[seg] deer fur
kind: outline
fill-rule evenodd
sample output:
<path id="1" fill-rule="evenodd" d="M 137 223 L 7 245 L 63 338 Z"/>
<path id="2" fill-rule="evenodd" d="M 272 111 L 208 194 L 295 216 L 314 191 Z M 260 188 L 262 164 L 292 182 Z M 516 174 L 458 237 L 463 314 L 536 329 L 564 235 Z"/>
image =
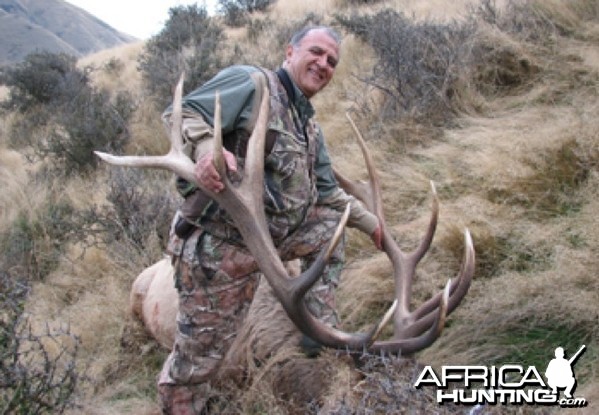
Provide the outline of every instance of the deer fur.
<path id="1" fill-rule="evenodd" d="M 165 349 L 170 350 L 174 342 L 176 329 L 176 318 L 178 306 L 178 295 L 174 285 L 174 270 L 169 257 L 165 257 L 140 273 L 132 285 L 130 296 L 130 311 L 133 316 L 141 321 L 151 336 Z M 298 342 L 301 335 L 278 302 L 266 280 L 261 282 L 246 318 L 252 322 L 244 325 L 238 334 L 233 349 L 246 349 L 243 354 L 252 353 L 256 359 L 262 359 L 272 354 L 276 350 L 280 349 L 282 342 L 288 342 L 292 339 Z M 299 275 L 299 260 L 287 262 L 285 267 L 291 275 Z M 231 361 L 242 362 L 236 356 L 236 352 L 229 352 Z M 262 316 L 265 324 L 258 324 L 259 320 L 258 316 Z"/>
<path id="2" fill-rule="evenodd" d="M 309 359 L 302 355 L 298 347 L 302 334 L 289 318 L 264 277 L 258 287 L 251 305 L 243 324 L 223 361 L 221 368 L 215 379 L 216 382 L 233 382 L 237 384 L 250 383 L 254 381 L 257 374 L 268 377 L 273 390 L 280 399 L 298 404 L 318 400 L 327 389 L 332 368 L 336 364 L 344 364 L 338 359 Z M 176 317 L 178 305 L 178 295 L 173 282 L 174 269 L 169 258 L 164 258 L 141 272 L 132 285 L 130 296 L 130 310 L 133 316 L 141 322 L 149 333 L 163 348 L 170 350 L 174 342 L 176 330 Z M 295 260 L 285 264 L 290 275 L 299 275 L 299 261 Z"/>
<path id="3" fill-rule="evenodd" d="M 174 342 L 176 327 L 176 318 L 178 306 L 178 295 L 173 282 L 174 271 L 169 258 L 165 258 L 145 269 L 135 280 L 130 291 L 130 310 L 134 317 L 140 320 L 152 337 L 164 348 L 170 350 Z"/>

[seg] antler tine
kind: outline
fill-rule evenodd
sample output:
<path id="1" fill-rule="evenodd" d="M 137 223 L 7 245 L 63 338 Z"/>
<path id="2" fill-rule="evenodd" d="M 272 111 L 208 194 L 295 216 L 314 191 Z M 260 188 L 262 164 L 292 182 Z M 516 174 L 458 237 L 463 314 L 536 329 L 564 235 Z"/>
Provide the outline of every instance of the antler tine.
<path id="1" fill-rule="evenodd" d="M 178 154 L 183 154 L 183 139 L 181 134 L 182 126 L 182 104 L 183 86 L 185 74 L 186 73 L 182 72 L 177 83 L 175 88 L 172 107 L 173 113 L 171 119 L 172 122 L 170 134 L 171 146 L 170 152 Z"/>
<path id="2" fill-rule="evenodd" d="M 194 164 L 183 152 L 183 139 L 181 135 L 182 115 L 182 95 L 184 74 L 182 74 L 175 89 L 173 104 L 173 113 L 171 119 L 172 123 L 170 137 L 169 135 L 171 146 L 169 151 L 166 155 L 158 156 L 117 156 L 95 150 L 94 153 L 104 161 L 113 165 L 133 167 L 165 169 L 173 172 L 191 182 L 195 182 L 194 169 Z M 208 195 L 212 193 L 200 186 Z"/>
<path id="3" fill-rule="evenodd" d="M 369 186 L 365 184 L 362 187 L 363 197 L 367 198 L 366 203 L 368 208 L 379 218 L 379 222 L 384 226 L 385 225 L 384 214 L 382 207 L 382 195 L 378 173 L 374 166 L 374 162 L 363 137 L 350 115 L 346 111 L 346 117 L 349 121 L 356 135 L 358 143 L 364 158 L 369 178 Z"/>
<path id="4" fill-rule="evenodd" d="M 449 293 L 447 304 L 447 312 L 448 314 L 457 308 L 461 301 L 465 296 L 469 289 L 475 268 L 475 251 L 469 231 L 466 229 L 464 233 L 464 241 L 465 239 L 464 255 L 459 273 L 455 279 L 450 280 Z M 441 304 L 444 292 L 440 292 L 421 305 L 410 314 L 410 321 L 406 321 L 405 325 L 402 328 L 402 336 L 413 336 L 422 333 L 430 327 L 434 322 L 437 311 Z"/>
<path id="5" fill-rule="evenodd" d="M 379 180 L 369 151 L 361 134 L 350 116 L 346 114 L 355 132 L 364 157 L 369 174 L 369 182 L 354 182 L 335 172 L 338 181 L 345 190 L 364 202 L 369 210 L 377 215 L 383 231 L 383 248 L 393 265 L 395 285 L 395 297 L 398 304 L 394 317 L 394 334 L 391 340 L 375 342 L 370 349 L 378 351 L 411 353 L 429 346 L 441 334 L 447 314 L 455 309 L 467 292 L 474 270 L 474 250 L 469 232 L 466 232 L 466 245 L 463 263 L 457 280 L 448 282 L 444 290 L 426 302 L 413 312 L 409 310 L 412 292 L 412 284 L 416 268 L 418 264 L 430 248 L 437 226 L 439 211 L 439 202 L 434 183 L 430 182 L 433 197 L 430 220 L 425 234 L 416 248 L 410 252 L 403 252 L 387 230 L 382 211 L 382 197 Z"/>
<path id="6" fill-rule="evenodd" d="M 434 320 L 426 332 L 423 329 L 420 333 L 425 332 L 417 336 L 406 336 L 400 338 L 396 336 L 390 340 L 376 342 L 370 347 L 373 352 L 412 354 L 429 346 L 439 337 L 443 330 L 448 312 L 448 305 L 451 286 L 451 281 L 448 281 L 444 289 L 441 293 L 439 306 L 437 311 L 434 315 Z"/>
<path id="7" fill-rule="evenodd" d="M 268 121 L 269 106 L 268 93 L 265 92 L 261 100 L 258 115 L 254 129 L 248 141 L 248 147 L 246 153 L 244 180 L 235 187 L 229 180 L 226 171 L 226 166 L 223 151 L 221 120 L 221 112 L 220 95 L 217 91 L 215 98 L 214 129 L 214 143 L 213 158 L 214 164 L 226 187 L 234 193 L 235 197 L 244 200 L 259 194 L 263 191 L 264 147 Z M 258 78 L 257 82 L 262 84 L 258 91 L 268 91 L 263 78 Z M 248 205 L 253 206 L 248 199 Z"/>
<path id="8" fill-rule="evenodd" d="M 220 97 L 220 92 L 216 90 L 215 98 L 214 126 L 213 124 L 214 136 L 213 163 L 218 173 L 223 181 L 227 181 L 226 166 L 224 155 L 222 133 L 222 129 L 221 125 L 222 123 Z"/>
<path id="9" fill-rule="evenodd" d="M 448 305 L 448 313 L 451 313 L 460 303 L 467 293 L 473 277 L 475 269 L 475 252 L 474 247 L 470 233 L 467 228 L 464 232 L 464 252 L 462 262 L 459 273 L 455 279 L 451 280 L 451 284 Z M 416 321 L 422 321 L 425 326 L 428 318 L 430 323 L 430 316 L 438 305 L 440 300 L 441 294 L 439 293 L 421 305 L 418 309 L 412 313 Z"/>

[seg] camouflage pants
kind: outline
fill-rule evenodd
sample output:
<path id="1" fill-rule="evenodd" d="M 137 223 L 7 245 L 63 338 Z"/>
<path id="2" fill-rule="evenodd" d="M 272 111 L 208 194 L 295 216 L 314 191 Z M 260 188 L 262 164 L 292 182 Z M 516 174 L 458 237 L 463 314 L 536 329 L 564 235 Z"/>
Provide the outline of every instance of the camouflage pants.
<path id="1" fill-rule="evenodd" d="M 165 363 L 157 383 L 164 414 L 200 414 L 210 391 L 209 381 L 218 370 L 221 361 L 232 342 L 246 315 L 258 284 L 260 276 L 257 265 L 250 253 L 244 248 L 215 237 L 205 232 L 198 231 L 188 239 L 176 264 L 175 281 L 179 294 L 179 307 L 177 319 L 177 334 L 173 349 Z M 303 270 L 313 263 L 321 249 L 328 243 L 334 232 L 341 214 L 337 211 L 321 206 L 316 206 L 310 210 L 304 223 L 283 241 L 278 247 L 283 261 L 301 258 Z M 310 311 L 321 320 L 331 325 L 338 325 L 338 317 L 335 310 L 335 291 L 343 265 L 344 241 L 342 241 L 334 252 L 321 278 L 309 292 L 306 299 Z"/>

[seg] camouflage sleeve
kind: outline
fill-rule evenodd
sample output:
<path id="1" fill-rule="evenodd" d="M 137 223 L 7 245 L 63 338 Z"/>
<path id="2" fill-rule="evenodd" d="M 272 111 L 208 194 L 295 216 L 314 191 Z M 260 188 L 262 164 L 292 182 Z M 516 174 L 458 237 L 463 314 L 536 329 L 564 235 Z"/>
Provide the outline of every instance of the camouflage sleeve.
<path id="1" fill-rule="evenodd" d="M 356 228 L 369 235 L 373 233 L 378 225 L 378 218 L 366 209 L 363 204 L 340 188 L 336 180 L 332 169 L 332 165 L 324 140 L 322 133 L 321 131 L 318 136 L 318 146 L 315 167 L 316 181 L 318 192 L 318 204 L 329 206 L 336 210 L 343 211 L 349 202 L 350 204 L 350 214 L 348 226 Z"/>
<path id="2" fill-rule="evenodd" d="M 213 78 L 198 88 L 186 95 L 183 99 L 183 114 L 182 135 L 185 143 L 184 152 L 194 161 L 213 148 L 213 122 L 214 106 L 216 91 L 220 93 L 222 110 L 221 116 L 223 133 L 225 134 L 239 128 L 245 128 L 252 119 L 254 98 L 256 87 L 254 80 L 251 75 L 256 72 L 258 68 L 247 66 L 232 66 L 221 71 Z M 195 192 L 196 186 L 182 179 L 177 179 L 177 189 L 183 197 L 187 197 Z M 168 107 L 163 113 L 162 118 L 166 128 L 170 130 L 172 111 L 172 107 Z"/>

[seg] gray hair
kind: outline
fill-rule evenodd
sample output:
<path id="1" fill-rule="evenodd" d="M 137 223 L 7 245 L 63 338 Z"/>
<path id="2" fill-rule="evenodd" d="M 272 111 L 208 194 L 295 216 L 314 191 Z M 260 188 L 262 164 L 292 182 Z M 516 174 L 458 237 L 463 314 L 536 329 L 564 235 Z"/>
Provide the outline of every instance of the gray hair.
<path id="1" fill-rule="evenodd" d="M 336 43 L 339 48 L 342 40 L 338 32 L 328 26 L 307 26 L 294 33 L 290 39 L 289 44 L 295 48 L 298 47 L 304 37 L 310 32 L 314 30 L 322 30 L 326 32 Z"/>

